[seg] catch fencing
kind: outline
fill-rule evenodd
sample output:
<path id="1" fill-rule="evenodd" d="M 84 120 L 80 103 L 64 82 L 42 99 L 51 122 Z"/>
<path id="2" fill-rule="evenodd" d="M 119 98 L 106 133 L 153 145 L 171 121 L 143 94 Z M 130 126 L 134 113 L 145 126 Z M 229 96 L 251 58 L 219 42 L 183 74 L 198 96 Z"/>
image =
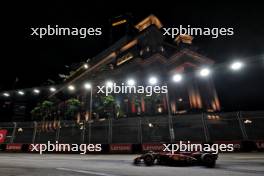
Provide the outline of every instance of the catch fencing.
<path id="1" fill-rule="evenodd" d="M 119 144 L 132 144 L 155 143 L 169 143 L 179 141 L 198 141 L 202 142 L 215 141 L 225 141 L 260 140 L 264 140 L 264 111 L 244 112 L 217 113 L 211 113 L 191 114 L 171 116 L 163 115 L 148 117 L 135 117 L 115 119 L 103 119 L 87 122 L 65 121 L 28 122 L 18 122 L 0 123 L 0 129 L 8 130 L 3 144 L 16 143 L 30 144 L 33 143 L 47 143 L 47 141 L 53 142 L 57 141 L 60 143 L 84 143 Z"/>

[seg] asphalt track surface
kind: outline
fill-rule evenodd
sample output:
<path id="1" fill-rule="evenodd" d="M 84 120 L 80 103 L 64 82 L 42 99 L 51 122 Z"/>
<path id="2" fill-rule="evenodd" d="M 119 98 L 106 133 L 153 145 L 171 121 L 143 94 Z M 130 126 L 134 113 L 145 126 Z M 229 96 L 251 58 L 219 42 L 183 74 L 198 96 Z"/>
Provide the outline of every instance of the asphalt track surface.
<path id="1" fill-rule="evenodd" d="M 6 153 L 0 153 L 0 176 L 45 176 L 76 176 L 89 176 L 93 175 L 98 176 L 153 176 L 171 176 L 169 175 L 178 176 L 212 176 L 210 175 L 219 176 L 235 176 L 239 175 L 244 176 L 264 175 L 264 153 L 232 153 L 219 155 L 219 159 L 217 162 L 216 168 L 207 168 L 200 166 L 177 167 L 163 166 L 153 166 L 149 167 L 143 166 L 134 166 L 132 163 L 133 158 L 138 155 L 89 155 L 67 154 L 46 154 L 42 155 L 36 154 Z"/>

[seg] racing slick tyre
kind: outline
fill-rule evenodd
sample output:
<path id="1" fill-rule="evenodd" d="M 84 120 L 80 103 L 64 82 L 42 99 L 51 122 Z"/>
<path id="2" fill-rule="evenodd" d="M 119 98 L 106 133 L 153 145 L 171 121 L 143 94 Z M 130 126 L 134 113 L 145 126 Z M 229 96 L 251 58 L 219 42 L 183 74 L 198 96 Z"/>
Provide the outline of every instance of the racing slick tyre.
<path id="1" fill-rule="evenodd" d="M 187 158 L 186 160 L 186 164 L 189 165 L 193 165 L 194 164 L 194 160 L 191 158 Z"/>
<path id="2" fill-rule="evenodd" d="M 157 159 L 157 164 L 160 165 L 165 165 L 165 161 L 163 160 L 159 157 Z"/>
<path id="3" fill-rule="evenodd" d="M 145 156 L 144 155 L 144 159 L 143 159 L 146 166 L 150 166 L 154 164 L 154 157 L 152 155 L 148 154 Z"/>
<path id="4" fill-rule="evenodd" d="M 209 154 L 204 154 L 206 155 L 202 155 L 201 159 L 202 159 L 203 164 L 207 167 L 211 168 L 215 167 L 216 161 L 214 158 L 215 157 L 213 157 Z"/>
<path id="5" fill-rule="evenodd" d="M 141 159 L 139 158 L 135 158 L 134 161 L 134 165 L 138 165 L 140 163 Z"/>

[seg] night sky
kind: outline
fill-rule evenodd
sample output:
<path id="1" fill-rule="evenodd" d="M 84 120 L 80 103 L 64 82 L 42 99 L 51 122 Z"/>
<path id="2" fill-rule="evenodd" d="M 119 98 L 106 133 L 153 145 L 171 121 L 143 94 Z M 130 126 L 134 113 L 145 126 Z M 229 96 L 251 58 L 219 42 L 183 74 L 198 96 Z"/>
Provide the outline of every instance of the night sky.
<path id="1" fill-rule="evenodd" d="M 227 2 L 203 4 L 186 2 L 182 3 L 171 1 L 150 1 L 149 3 L 141 1 L 123 1 L 119 3 L 104 3 L 97 0 L 95 2 L 89 1 L 89 4 L 74 1 L 70 3 L 62 2 L 42 3 L 14 4 L 10 4 L 6 6 L 7 11 L 3 15 L 1 39 L 1 63 L 0 90 L 18 89 L 43 85 L 49 78 L 59 83 L 58 73 L 68 74 L 69 70 L 64 66 L 81 62 L 93 57 L 105 49 L 109 44 L 109 20 L 114 17 L 128 13 L 133 14 L 132 22 L 136 23 L 151 14 L 156 15 L 165 26 L 170 27 L 182 25 L 190 25 L 194 27 L 233 27 L 235 32 L 234 36 L 221 37 L 217 39 L 212 39 L 209 37 L 198 37 L 193 40 L 193 45 L 199 48 L 200 53 L 214 59 L 217 66 L 234 59 L 244 59 L 257 64 L 251 64 L 240 73 L 233 74 L 224 70 L 218 69 L 215 73 L 214 78 L 217 90 L 221 99 L 222 105 L 226 111 L 239 109 L 248 110 L 254 110 L 263 109 L 264 72 L 264 47 L 263 43 L 264 39 L 264 16 L 263 5 L 255 3 L 238 3 L 231 4 Z M 30 27 L 41 27 L 49 24 L 53 25 L 57 24 L 66 27 L 102 27 L 103 31 L 103 35 L 99 37 L 88 37 L 84 40 L 77 37 L 51 37 L 40 39 L 30 35 L 31 32 Z M 14 84 L 17 77 L 18 83 Z"/>

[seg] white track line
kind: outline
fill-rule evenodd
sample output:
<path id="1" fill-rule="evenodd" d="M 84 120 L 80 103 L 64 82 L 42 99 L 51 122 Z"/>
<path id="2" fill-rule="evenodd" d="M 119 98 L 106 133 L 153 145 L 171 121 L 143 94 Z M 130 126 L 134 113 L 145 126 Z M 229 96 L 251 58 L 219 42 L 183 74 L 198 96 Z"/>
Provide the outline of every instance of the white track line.
<path id="1" fill-rule="evenodd" d="M 91 171 L 85 170 L 78 170 L 66 168 L 55 168 L 58 170 L 68 171 L 80 173 L 91 174 L 101 176 L 118 176 L 120 175 L 116 175 L 104 173 Z"/>
<path id="2" fill-rule="evenodd" d="M 238 156 L 233 158 L 237 159 L 264 159 L 264 157 L 260 156 Z"/>

